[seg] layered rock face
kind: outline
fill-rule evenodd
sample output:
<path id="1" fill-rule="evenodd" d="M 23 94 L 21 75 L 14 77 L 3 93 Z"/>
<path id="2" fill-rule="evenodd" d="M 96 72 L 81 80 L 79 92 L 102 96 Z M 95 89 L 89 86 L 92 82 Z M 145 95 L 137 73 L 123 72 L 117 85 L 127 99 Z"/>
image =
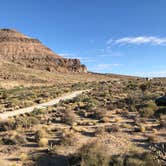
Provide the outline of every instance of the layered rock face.
<path id="1" fill-rule="evenodd" d="M 60 56 L 56 54 L 50 49 L 43 45 L 39 40 L 31 38 L 20 33 L 15 30 L 7 29 L 1 29 L 0 32 L 0 59 L 6 60 L 9 61 L 23 65 L 23 66 L 42 70 L 47 70 L 53 72 L 57 71 L 58 72 L 87 72 L 85 65 L 82 65 L 78 59 L 67 59 Z"/>

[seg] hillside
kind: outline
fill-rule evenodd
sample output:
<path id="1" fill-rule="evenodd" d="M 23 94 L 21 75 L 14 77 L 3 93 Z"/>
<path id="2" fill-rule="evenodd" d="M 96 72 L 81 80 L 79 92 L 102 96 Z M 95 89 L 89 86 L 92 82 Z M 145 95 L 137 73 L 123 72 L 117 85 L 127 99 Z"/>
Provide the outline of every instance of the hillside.
<path id="1" fill-rule="evenodd" d="M 50 49 L 42 44 L 38 39 L 34 39 L 24 35 L 19 32 L 15 30 L 9 29 L 1 29 L 0 32 L 0 56 L 1 60 L 5 60 L 9 62 L 11 62 L 22 65 L 22 66 L 35 69 L 45 70 L 53 72 L 57 71 L 58 72 L 78 72 L 82 73 L 83 72 L 87 72 L 87 70 L 85 66 L 81 64 L 79 60 L 77 59 L 67 59 L 60 56 L 56 54 Z"/>
<path id="2" fill-rule="evenodd" d="M 55 53 L 50 49 L 42 44 L 38 39 L 34 39 L 12 29 L 0 29 L 0 57 L 1 61 L 0 62 L 0 87 L 6 87 L 8 88 L 21 85 L 28 86 L 35 85 L 40 85 L 65 84 L 70 84 L 79 82 L 104 81 L 109 80 L 113 78 L 119 79 L 120 78 L 128 78 L 128 77 L 116 75 L 109 75 L 87 72 L 86 66 L 81 64 L 79 59 L 67 59 L 62 57 Z"/>

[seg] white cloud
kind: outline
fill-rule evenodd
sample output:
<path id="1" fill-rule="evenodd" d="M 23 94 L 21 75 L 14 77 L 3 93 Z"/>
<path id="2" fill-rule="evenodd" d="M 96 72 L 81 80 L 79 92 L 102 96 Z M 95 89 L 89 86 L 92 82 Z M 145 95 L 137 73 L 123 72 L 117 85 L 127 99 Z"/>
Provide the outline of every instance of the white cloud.
<path id="1" fill-rule="evenodd" d="M 108 46 L 109 45 L 113 43 L 116 44 L 138 44 L 136 45 L 144 44 L 159 45 L 165 45 L 166 43 L 166 37 L 162 38 L 153 36 L 139 36 L 135 37 L 126 37 L 114 40 L 111 39 L 107 41 Z"/>
<path id="2" fill-rule="evenodd" d="M 99 64 L 95 66 L 91 69 L 91 70 L 99 72 L 101 71 L 101 72 L 105 70 L 112 69 L 114 67 L 122 66 L 122 64 Z"/>

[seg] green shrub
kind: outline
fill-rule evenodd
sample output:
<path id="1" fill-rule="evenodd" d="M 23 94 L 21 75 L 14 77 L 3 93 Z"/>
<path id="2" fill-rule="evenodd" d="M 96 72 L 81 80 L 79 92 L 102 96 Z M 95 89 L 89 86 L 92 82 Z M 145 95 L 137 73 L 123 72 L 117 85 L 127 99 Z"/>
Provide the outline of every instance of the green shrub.
<path id="1" fill-rule="evenodd" d="M 145 105 L 141 110 L 140 108 L 140 113 L 142 117 L 148 117 L 146 118 L 152 117 L 155 113 L 158 107 L 154 104 L 156 103 L 150 102 L 149 102 L 146 104 Z"/>

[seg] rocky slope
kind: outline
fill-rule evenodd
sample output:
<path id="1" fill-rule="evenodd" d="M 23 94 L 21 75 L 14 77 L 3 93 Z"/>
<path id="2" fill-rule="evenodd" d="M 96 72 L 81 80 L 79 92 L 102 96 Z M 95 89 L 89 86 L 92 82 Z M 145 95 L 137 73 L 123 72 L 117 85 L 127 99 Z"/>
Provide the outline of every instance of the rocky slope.
<path id="1" fill-rule="evenodd" d="M 25 67 L 43 70 L 46 70 L 52 72 L 74 72 L 85 73 L 88 71 L 87 70 L 84 64 L 83 66 L 78 59 L 67 59 L 60 56 L 56 54 L 50 49 L 43 45 L 39 40 L 31 38 L 20 33 L 15 30 L 9 29 L 1 29 L 0 32 L 0 59 L 3 60 L 14 63 L 19 64 Z"/>

